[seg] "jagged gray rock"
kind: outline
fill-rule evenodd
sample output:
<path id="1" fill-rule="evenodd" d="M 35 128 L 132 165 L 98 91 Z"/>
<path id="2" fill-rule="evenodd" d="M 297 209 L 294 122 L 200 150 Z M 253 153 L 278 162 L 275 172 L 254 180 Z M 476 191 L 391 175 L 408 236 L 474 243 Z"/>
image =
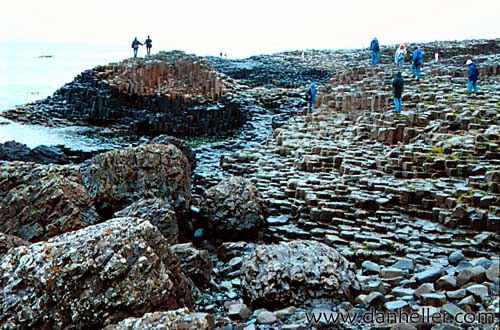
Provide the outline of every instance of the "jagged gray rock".
<path id="1" fill-rule="evenodd" d="M 358 287 L 351 264 L 336 250 L 322 243 L 311 241 L 293 241 L 286 243 L 282 243 L 274 245 L 260 245 L 256 247 L 255 251 L 247 256 L 241 268 L 241 278 L 246 298 L 255 306 L 286 306 L 302 304 L 305 300 L 314 298 L 347 299 L 350 295 L 350 289 Z"/>
<path id="2" fill-rule="evenodd" d="M 172 145 L 144 145 L 138 147 L 113 150 L 93 157 L 89 165 L 82 168 L 84 183 L 100 211 L 105 213 L 118 211 L 141 199 L 154 198 L 161 198 L 167 200 L 177 210 L 184 210 L 188 208 L 190 197 L 190 167 L 186 157 L 178 148 Z"/>
<path id="3" fill-rule="evenodd" d="M 213 267 L 213 263 L 207 250 L 201 250 L 193 247 L 192 243 L 181 244 L 173 245 L 172 249 L 178 257 L 183 270 L 187 276 L 189 276 L 194 283 L 201 288 L 204 288 L 208 286 L 210 282 L 211 274 Z"/>
<path id="4" fill-rule="evenodd" d="M 58 236 L 47 241 L 11 249 L 0 259 L 0 322 L 8 329 L 66 329 L 70 327 L 77 329 L 99 328 L 114 321 L 118 321 L 131 316 L 140 316 L 147 312 L 160 309 L 169 310 L 185 306 L 190 307 L 193 302 L 187 279 L 180 269 L 179 262 L 162 235 L 152 224 L 145 220 L 133 218 L 116 218 L 100 224 Z"/>
<path id="5" fill-rule="evenodd" d="M 153 198 L 151 199 L 140 200 L 132 204 L 123 210 L 115 213 L 113 217 L 134 217 L 147 220 L 157 227 L 166 239 L 169 244 L 178 244 L 178 225 L 176 215 L 171 206 L 170 203 L 162 199 Z"/>
<path id="6" fill-rule="evenodd" d="M 81 181 L 81 177 L 74 166 L 36 165 L 32 163 L 13 162 L 0 164 L 0 231 L 33 242 L 44 240 L 68 231 L 75 230 L 97 223 L 100 219 L 86 190 Z"/>
<path id="7" fill-rule="evenodd" d="M 214 324 L 213 319 L 209 314 L 203 313 L 191 313 L 187 308 L 183 308 L 173 311 L 148 313 L 140 318 L 129 318 L 122 321 L 117 324 L 107 326 L 102 330 L 164 330 L 168 329 L 177 330 L 199 330 L 212 329 Z"/>
<path id="8" fill-rule="evenodd" d="M 254 233 L 260 230 L 264 224 L 264 217 L 266 213 L 266 208 L 264 200 L 255 186 L 241 177 L 231 177 L 206 191 L 206 198 L 202 205 L 201 212 L 207 221 L 209 226 L 213 228 L 215 234 L 223 236 L 227 239 L 230 234 L 237 236 L 243 235 L 249 233 Z"/>

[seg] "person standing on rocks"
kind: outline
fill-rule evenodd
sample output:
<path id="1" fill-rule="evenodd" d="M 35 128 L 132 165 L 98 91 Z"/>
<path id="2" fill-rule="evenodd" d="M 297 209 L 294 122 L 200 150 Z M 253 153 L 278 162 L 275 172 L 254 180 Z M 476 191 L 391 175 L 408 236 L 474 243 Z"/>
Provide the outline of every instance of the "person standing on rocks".
<path id="1" fill-rule="evenodd" d="M 314 83 L 311 83 L 309 87 L 306 92 L 306 99 L 308 103 L 308 113 L 312 113 L 314 109 L 314 107 L 316 103 L 316 97 L 317 91 L 316 87 Z"/>
<path id="2" fill-rule="evenodd" d="M 401 113 L 402 109 L 402 95 L 404 83 L 401 72 L 397 72 L 394 79 L 392 83 L 394 100 L 395 108 L 395 113 Z"/>
<path id="3" fill-rule="evenodd" d="M 374 38 L 371 43 L 370 45 L 371 55 L 372 64 L 374 65 L 378 64 L 379 58 L 379 54 L 380 48 L 379 43 L 377 38 Z"/>
<path id="4" fill-rule="evenodd" d="M 423 52 L 417 47 L 416 46 L 412 57 L 413 63 L 412 61 L 411 71 L 412 75 L 417 78 L 417 82 L 419 82 L 421 77 L 421 67 L 423 64 Z"/>
<path id="5" fill-rule="evenodd" d="M 148 57 L 150 54 L 150 53 L 152 46 L 152 39 L 151 41 L 149 34 L 148 36 L 144 43 L 146 45 L 147 53 Z"/>
<path id="6" fill-rule="evenodd" d="M 132 43 L 132 44 L 131 48 L 132 46 L 134 53 L 134 58 L 137 58 L 137 56 L 139 45 L 143 46 L 141 45 L 144 45 L 138 41 L 137 37 L 136 36 Z"/>
<path id="7" fill-rule="evenodd" d="M 400 70 L 404 69 L 403 68 L 404 61 L 407 53 L 407 51 L 404 44 L 400 44 L 395 53 L 395 64 L 399 66 Z"/>
<path id="8" fill-rule="evenodd" d="M 479 72 L 477 67 L 475 63 L 470 59 L 466 60 L 466 64 L 468 67 L 468 86 L 467 86 L 469 95 L 472 91 L 473 87 L 476 94 L 478 93 L 478 88 L 477 83 L 479 75 Z"/>

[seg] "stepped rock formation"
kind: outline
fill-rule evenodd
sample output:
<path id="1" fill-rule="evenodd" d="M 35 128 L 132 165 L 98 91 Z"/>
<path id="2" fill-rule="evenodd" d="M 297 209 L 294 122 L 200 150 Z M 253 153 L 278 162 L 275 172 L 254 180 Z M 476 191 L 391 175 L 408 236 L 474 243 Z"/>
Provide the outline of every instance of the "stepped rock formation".
<path id="1" fill-rule="evenodd" d="M 140 316 L 146 312 L 161 309 L 168 310 L 185 306 L 190 308 L 193 302 L 186 277 L 182 272 L 176 257 L 159 231 L 147 221 L 134 218 L 119 218 L 73 232 L 58 236 L 48 241 L 10 249 L 0 260 L 0 323 L 7 328 L 18 329 L 66 329 L 70 327 L 78 329 L 95 329 L 131 316 Z"/>
<path id="2" fill-rule="evenodd" d="M 123 126 L 139 133 L 155 134 L 162 133 L 178 136 L 224 135 L 241 126 L 245 119 L 229 92 L 231 88 L 206 60 L 177 51 L 167 53 L 163 52 L 145 59 L 129 59 L 84 71 L 71 82 L 56 91 L 52 97 L 6 112 L 3 116 L 21 122 L 41 123 L 57 126 L 66 126 L 74 122 L 82 124 L 109 125 Z"/>
<path id="3" fill-rule="evenodd" d="M 176 147 L 172 145 L 144 145 L 139 147 L 120 149 L 100 154 L 92 158 L 90 163 L 83 167 L 82 172 L 84 184 L 88 190 L 91 197 L 95 202 L 99 211 L 108 214 L 122 209 L 133 203 L 142 199 L 156 198 L 165 199 L 176 210 L 184 210 L 188 207 L 190 198 L 190 178 L 191 172 L 189 163 L 185 155 Z"/>

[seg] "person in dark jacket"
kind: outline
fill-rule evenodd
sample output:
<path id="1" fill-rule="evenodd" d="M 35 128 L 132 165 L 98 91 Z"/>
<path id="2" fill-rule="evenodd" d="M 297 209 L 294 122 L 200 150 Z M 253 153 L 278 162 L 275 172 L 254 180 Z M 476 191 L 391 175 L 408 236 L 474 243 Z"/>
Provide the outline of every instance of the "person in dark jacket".
<path id="1" fill-rule="evenodd" d="M 371 55 L 372 64 L 374 65 L 378 64 L 379 58 L 379 54 L 380 48 L 379 43 L 377 38 L 374 38 L 371 43 L 370 45 Z"/>
<path id="2" fill-rule="evenodd" d="M 417 82 L 419 82 L 421 77 L 421 67 L 423 64 L 423 52 L 417 47 L 416 46 L 412 57 L 413 61 L 411 67 L 411 72 L 413 76 L 416 76 L 417 80 Z"/>
<path id="3" fill-rule="evenodd" d="M 402 77 L 401 72 L 397 72 L 394 79 L 392 83 L 394 100 L 395 108 L 395 113 L 401 113 L 402 109 L 402 95 L 404 83 L 404 81 Z"/>
<path id="4" fill-rule="evenodd" d="M 132 44 L 131 48 L 132 46 L 134 53 L 134 58 L 138 57 L 137 56 L 139 45 L 143 46 L 141 45 L 144 45 L 138 41 L 136 36 L 132 43 Z"/>
<path id="5" fill-rule="evenodd" d="M 468 67 L 468 93 L 471 93 L 473 87 L 476 94 L 478 93 L 478 88 L 477 83 L 479 76 L 479 72 L 475 63 L 473 63 L 471 59 L 467 60 L 466 64 Z"/>
<path id="6" fill-rule="evenodd" d="M 148 57 L 150 54 L 150 53 L 152 46 L 152 39 L 151 41 L 149 34 L 148 36 L 144 43 L 146 45 L 147 53 Z"/>
<path id="7" fill-rule="evenodd" d="M 308 113 L 312 113 L 313 110 L 316 103 L 316 97 L 317 91 L 316 87 L 314 83 L 311 83 L 309 87 L 306 92 L 306 99 L 308 103 Z"/>

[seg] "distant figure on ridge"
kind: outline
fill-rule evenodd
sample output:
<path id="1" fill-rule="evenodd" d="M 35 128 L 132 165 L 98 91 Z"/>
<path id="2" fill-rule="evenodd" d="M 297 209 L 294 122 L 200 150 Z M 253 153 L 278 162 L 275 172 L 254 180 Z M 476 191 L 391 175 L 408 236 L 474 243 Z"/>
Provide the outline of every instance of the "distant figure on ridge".
<path id="1" fill-rule="evenodd" d="M 149 34 L 148 36 L 144 43 L 146 45 L 147 53 L 148 57 L 150 54 L 150 53 L 152 46 L 152 39 L 151 41 Z"/>
<path id="2" fill-rule="evenodd" d="M 308 103 L 308 113 L 312 113 L 314 109 L 314 107 L 316 103 L 316 97 L 317 91 L 316 87 L 314 83 L 311 83 L 309 87 L 306 92 L 306 100 Z"/>
<path id="3" fill-rule="evenodd" d="M 380 48 L 379 43 L 377 38 L 374 38 L 371 43 L 370 45 L 371 55 L 372 64 L 374 65 L 378 64 L 379 58 L 379 54 Z"/>
<path id="4" fill-rule="evenodd" d="M 476 94 L 478 93 L 478 88 L 477 83 L 479 76 L 479 72 L 477 67 L 475 63 L 470 59 L 466 60 L 466 64 L 468 67 L 468 91 L 469 95 L 472 91 L 473 87 Z"/>
<path id="5" fill-rule="evenodd" d="M 395 113 L 401 113 L 402 109 L 402 95 L 404 84 L 404 80 L 403 80 L 401 72 L 397 72 L 394 79 L 392 83 L 394 100 L 395 108 Z"/>
<path id="6" fill-rule="evenodd" d="M 407 52 L 406 48 L 404 44 L 400 44 L 395 53 L 395 63 L 400 69 L 401 70 L 403 69 L 404 61 L 407 54 Z"/>
<path id="7" fill-rule="evenodd" d="M 136 36 L 132 43 L 132 44 L 131 48 L 132 46 L 134 53 L 134 58 L 137 58 L 137 56 L 139 45 L 143 46 L 141 45 L 144 45 L 138 41 L 137 37 Z"/>
<path id="8" fill-rule="evenodd" d="M 423 52 L 417 47 L 416 46 L 412 57 L 412 61 L 411 72 L 414 77 L 416 76 L 418 82 L 420 81 L 421 73 L 421 67 L 423 64 Z"/>

